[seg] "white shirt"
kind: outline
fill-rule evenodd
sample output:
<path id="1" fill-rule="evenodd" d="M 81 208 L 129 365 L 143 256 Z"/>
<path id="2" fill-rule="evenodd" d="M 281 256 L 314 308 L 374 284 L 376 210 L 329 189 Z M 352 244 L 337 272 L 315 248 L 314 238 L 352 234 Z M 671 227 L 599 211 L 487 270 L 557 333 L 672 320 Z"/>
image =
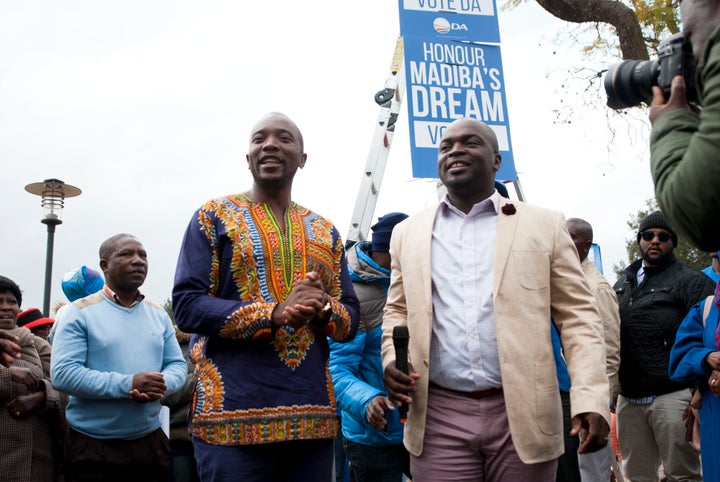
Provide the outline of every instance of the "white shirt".
<path id="1" fill-rule="evenodd" d="M 431 254 L 433 321 L 430 351 L 430 381 L 449 389 L 468 392 L 501 386 L 500 366 L 497 348 L 492 299 L 493 276 L 498 205 L 498 195 L 496 191 L 491 197 L 475 205 L 467 215 L 450 204 L 446 194 L 443 199 L 436 215 L 432 233 Z"/>

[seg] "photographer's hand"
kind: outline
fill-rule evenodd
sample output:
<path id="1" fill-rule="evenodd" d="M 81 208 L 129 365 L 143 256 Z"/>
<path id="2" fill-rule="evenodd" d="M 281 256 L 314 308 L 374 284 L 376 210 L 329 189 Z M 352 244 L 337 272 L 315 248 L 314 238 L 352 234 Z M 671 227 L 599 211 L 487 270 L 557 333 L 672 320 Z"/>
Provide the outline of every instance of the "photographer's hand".
<path id="1" fill-rule="evenodd" d="M 697 109 L 691 108 L 686 99 L 685 88 L 685 81 L 682 75 L 678 75 L 673 78 L 671 85 L 670 96 L 666 103 L 663 91 L 659 86 L 653 86 L 653 98 L 650 106 L 649 119 L 652 124 L 659 116 L 666 112 L 681 109 L 690 110 L 697 113 Z"/>

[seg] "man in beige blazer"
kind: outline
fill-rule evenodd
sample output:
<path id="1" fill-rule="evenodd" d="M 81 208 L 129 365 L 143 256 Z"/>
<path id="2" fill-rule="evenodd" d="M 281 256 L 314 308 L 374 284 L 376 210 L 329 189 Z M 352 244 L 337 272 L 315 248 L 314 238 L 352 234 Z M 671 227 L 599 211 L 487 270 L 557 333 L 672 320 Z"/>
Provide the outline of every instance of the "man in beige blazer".
<path id="1" fill-rule="evenodd" d="M 410 408 L 403 442 L 411 454 L 411 470 L 414 482 L 448 480 L 499 481 L 504 480 L 555 481 L 556 459 L 563 451 L 562 413 L 550 334 L 550 316 L 559 328 L 572 384 L 571 397 L 574 433 L 582 434 L 580 453 L 596 451 L 607 444 L 609 412 L 608 382 L 605 370 L 605 352 L 601 323 L 562 214 L 500 197 L 494 189 L 494 177 L 501 163 L 497 139 L 491 128 L 476 119 L 458 119 L 446 128 L 439 146 L 438 173 L 448 192 L 439 205 L 425 210 L 397 225 L 391 239 L 391 283 L 384 313 L 382 350 L 385 382 L 391 399 Z M 392 336 L 395 326 L 408 326 L 410 376 L 396 369 Z"/>

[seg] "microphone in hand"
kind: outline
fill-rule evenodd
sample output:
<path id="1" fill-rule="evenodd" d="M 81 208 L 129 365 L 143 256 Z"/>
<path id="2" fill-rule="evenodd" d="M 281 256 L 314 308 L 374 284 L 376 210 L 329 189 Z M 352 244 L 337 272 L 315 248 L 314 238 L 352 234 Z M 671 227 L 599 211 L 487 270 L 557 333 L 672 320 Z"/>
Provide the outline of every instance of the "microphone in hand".
<path id="1" fill-rule="evenodd" d="M 406 374 L 409 374 L 408 359 L 408 354 L 409 334 L 407 326 L 395 326 L 393 330 L 393 342 L 396 358 L 396 368 Z M 406 403 L 403 402 L 399 407 L 400 420 L 405 424 L 407 417 L 408 407 Z"/>

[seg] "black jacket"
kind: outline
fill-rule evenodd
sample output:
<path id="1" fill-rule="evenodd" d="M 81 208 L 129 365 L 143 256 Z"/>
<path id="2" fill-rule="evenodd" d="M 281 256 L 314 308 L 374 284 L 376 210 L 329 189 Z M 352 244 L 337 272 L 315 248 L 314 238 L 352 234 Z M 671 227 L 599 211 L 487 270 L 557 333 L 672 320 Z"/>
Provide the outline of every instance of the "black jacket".
<path id="1" fill-rule="evenodd" d="M 636 276 L 643 260 L 639 260 L 628 266 L 614 286 L 618 298 L 621 322 L 621 360 L 619 374 L 622 395 L 626 397 L 637 398 L 670 393 L 687 387 L 688 385 L 672 381 L 668 373 L 669 354 L 674 343 L 677 330 L 682 320 L 693 305 L 714 292 L 714 284 L 705 274 L 677 260 L 671 255 L 668 263 L 663 266 L 646 268 L 644 281 L 638 286 Z"/>

